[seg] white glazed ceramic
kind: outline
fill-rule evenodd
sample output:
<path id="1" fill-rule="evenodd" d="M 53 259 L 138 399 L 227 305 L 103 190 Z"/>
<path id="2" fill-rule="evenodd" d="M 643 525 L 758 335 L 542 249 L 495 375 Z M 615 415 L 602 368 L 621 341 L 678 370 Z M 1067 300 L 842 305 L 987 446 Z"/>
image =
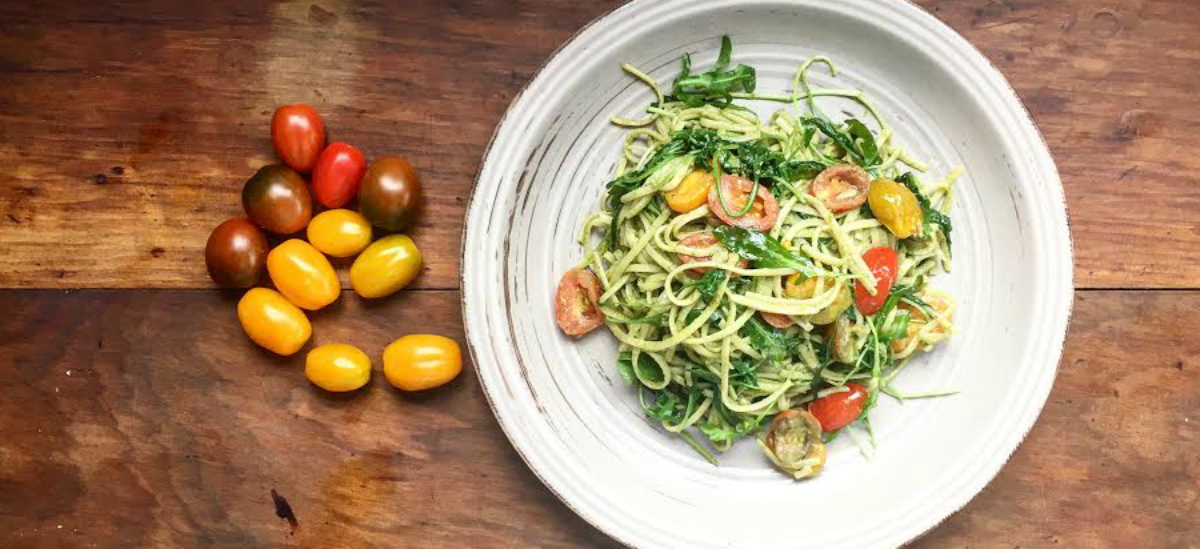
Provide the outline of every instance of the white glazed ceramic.
<path id="1" fill-rule="evenodd" d="M 621 542 L 638 547 L 841 547 L 894 546 L 915 538 L 964 505 L 998 472 L 1035 421 L 1052 385 L 1065 334 L 1072 297 L 1070 240 L 1061 185 L 1047 147 L 1005 79 L 961 37 L 920 8 L 899 0 L 798 0 L 756 1 L 637 0 L 590 25 L 555 54 L 512 105 L 493 138 L 470 203 L 463 243 L 462 296 L 469 345 L 483 388 L 504 431 L 538 477 L 575 512 Z M 642 415 L 633 392 L 614 370 L 616 341 L 602 329 L 577 342 L 560 335 L 551 307 L 557 279 L 582 256 L 575 240 L 580 221 L 598 205 L 624 133 L 606 122 L 611 115 L 637 116 L 652 97 L 646 87 L 620 71 L 621 62 L 631 62 L 666 84 L 677 74 L 680 54 L 694 51 L 695 67 L 706 68 L 715 58 L 722 33 L 733 37 L 735 60 L 758 68 L 760 92 L 784 92 L 798 62 L 816 53 L 832 56 L 844 73 L 835 81 L 815 68 L 815 85 L 863 88 L 896 129 L 898 138 L 939 177 L 955 164 L 965 166 L 954 204 L 954 272 L 934 282 L 960 297 L 955 339 L 935 352 L 915 359 L 895 383 L 904 390 L 960 389 L 958 396 L 898 403 L 885 398 L 871 416 L 879 445 L 871 461 L 845 436 L 833 443 L 825 471 L 815 479 L 797 483 L 776 472 L 751 440 L 743 441 L 714 467 Z M 764 115 L 781 105 L 756 105 Z"/>

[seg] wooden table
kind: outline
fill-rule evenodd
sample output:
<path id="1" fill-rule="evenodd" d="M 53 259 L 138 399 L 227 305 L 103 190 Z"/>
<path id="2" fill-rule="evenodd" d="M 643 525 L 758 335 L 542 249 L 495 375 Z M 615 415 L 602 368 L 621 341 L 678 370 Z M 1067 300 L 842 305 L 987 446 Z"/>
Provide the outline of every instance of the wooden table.
<path id="1" fill-rule="evenodd" d="M 490 413 L 471 367 L 449 387 L 419 396 L 402 395 L 378 379 L 357 394 L 331 397 L 304 381 L 301 356 L 282 360 L 247 343 L 233 315 L 238 294 L 212 290 L 200 253 L 211 227 L 240 212 L 238 190 L 255 168 L 273 159 L 267 123 L 274 106 L 293 101 L 318 105 L 334 138 L 348 140 L 372 155 L 403 153 L 419 168 L 426 183 L 426 211 L 414 234 L 428 261 L 413 290 L 372 305 L 349 296 L 314 316 L 315 342 L 352 341 L 376 356 L 388 341 L 416 330 L 462 338 L 457 260 L 464 205 L 485 144 L 508 103 L 548 55 L 586 22 L 620 4 L 619 0 L 580 2 L 458 0 L 414 2 L 78 2 L 66 0 L 0 4 L 0 496 L 0 547 L 362 547 L 609 546 L 614 543 L 570 512 L 541 485 L 513 451 Z M 1200 245 L 1200 80 L 1200 4 L 1191 0 L 961 0 L 923 2 L 924 6 L 970 39 L 1007 75 L 1035 117 L 1058 161 L 1068 197 L 1076 257 L 1074 318 L 1055 388 L 1036 426 L 995 482 L 916 546 L 1078 547 L 1195 546 L 1200 529 L 1200 264 L 1192 257 Z M 277 518 L 272 489 L 289 501 L 300 528 Z"/>

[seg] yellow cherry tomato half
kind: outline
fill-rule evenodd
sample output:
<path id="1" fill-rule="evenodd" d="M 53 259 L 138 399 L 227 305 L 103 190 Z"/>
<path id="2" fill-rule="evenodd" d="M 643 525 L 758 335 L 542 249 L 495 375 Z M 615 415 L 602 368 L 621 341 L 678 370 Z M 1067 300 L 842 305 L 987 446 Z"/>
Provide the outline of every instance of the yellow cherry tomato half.
<path id="1" fill-rule="evenodd" d="M 786 296 L 795 299 L 810 299 L 817 295 L 819 283 L 826 289 L 838 282 L 826 280 L 822 277 L 807 277 L 799 272 L 787 278 L 784 285 L 784 292 Z M 808 321 L 813 324 L 820 325 L 830 324 L 849 308 L 852 303 L 852 299 L 849 292 L 843 287 L 835 300 L 827 307 L 809 317 Z"/>
<path id="2" fill-rule="evenodd" d="M 871 182 L 868 193 L 868 203 L 872 212 L 893 234 L 902 239 L 910 237 L 917 232 L 923 219 L 923 215 L 918 201 L 914 194 L 906 187 L 894 181 L 886 179 L 879 179 Z"/>
<path id="3" fill-rule="evenodd" d="M 321 388 L 331 392 L 345 392 L 357 390 L 365 385 L 370 379 L 371 367 L 370 358 L 361 350 L 351 345 L 338 343 L 319 346 L 311 350 L 306 357 L 305 374 L 311 382 Z"/>
<path id="4" fill-rule="evenodd" d="M 407 235 L 391 235 L 375 242 L 369 246 L 359 255 L 351 266 L 350 279 L 354 291 L 364 298 L 375 298 L 387 296 L 403 288 L 413 280 L 419 272 L 422 262 L 421 254 L 412 240 Z"/>
<path id="5" fill-rule="evenodd" d="M 278 292 L 265 288 L 252 288 L 238 301 L 237 310 L 238 318 L 245 332 L 257 344 L 271 351 L 284 356 L 292 355 L 302 347 L 310 337 L 312 332 L 311 324 L 303 312 Z"/>
<path id="6" fill-rule="evenodd" d="M 321 252 L 332 257 L 350 257 L 359 253 L 371 243 L 372 231 L 370 223 L 358 212 L 345 209 L 334 209 L 320 213 L 311 220 L 307 229 L 307 236 L 310 243 Z"/>
<path id="7" fill-rule="evenodd" d="M 286 298 L 298 307 L 309 310 L 318 310 L 337 300 L 340 292 L 340 285 L 333 267 L 325 256 L 309 243 L 298 239 L 290 239 L 270 251 L 267 257 L 267 270 L 274 285 Z"/>
<path id="8" fill-rule="evenodd" d="M 707 202 L 710 189 L 715 185 L 715 180 L 712 174 L 703 170 L 693 170 L 672 190 L 664 192 L 664 198 L 671 209 L 679 213 L 686 213 L 696 209 Z"/>
<path id="9" fill-rule="evenodd" d="M 397 340 L 386 347 L 383 354 L 384 372 L 387 379 L 393 386 L 406 391 L 419 391 L 440 386 L 452 380 L 461 372 L 462 366 L 461 348 L 453 339 L 437 335 L 408 335 Z"/>

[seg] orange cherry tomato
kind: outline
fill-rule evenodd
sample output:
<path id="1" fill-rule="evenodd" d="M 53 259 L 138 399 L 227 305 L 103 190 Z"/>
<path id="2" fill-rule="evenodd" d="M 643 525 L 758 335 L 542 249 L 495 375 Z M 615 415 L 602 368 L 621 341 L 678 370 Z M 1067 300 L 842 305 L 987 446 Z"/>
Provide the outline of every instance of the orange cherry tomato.
<path id="1" fill-rule="evenodd" d="M 821 200 L 825 207 L 833 214 L 837 214 L 853 210 L 862 206 L 867 199 L 867 195 L 870 182 L 869 175 L 861 167 L 845 164 L 828 167 L 818 175 L 809 187 L 809 191 L 811 195 Z"/>
<path id="2" fill-rule="evenodd" d="M 313 167 L 325 143 L 325 130 L 322 120 L 313 107 L 304 104 L 283 105 L 274 112 L 271 122 L 271 134 L 274 147 L 280 158 L 291 168 L 302 173 L 308 173 Z"/>
<path id="3" fill-rule="evenodd" d="M 856 420 L 862 412 L 867 401 L 868 393 L 863 385 L 851 382 L 845 385 L 850 391 L 834 393 L 818 399 L 809 404 L 809 411 L 820 423 L 824 432 L 831 432 L 842 428 Z"/>
<path id="4" fill-rule="evenodd" d="M 694 210 L 706 202 L 710 191 L 715 184 L 715 180 L 712 174 L 703 170 L 693 170 L 673 189 L 663 193 L 664 198 L 670 208 L 679 213 L 686 213 Z"/>
<path id="5" fill-rule="evenodd" d="M 371 370 L 370 358 L 360 349 L 348 344 L 333 343 L 319 346 L 311 350 L 306 357 L 305 368 L 305 375 L 312 383 L 325 390 L 332 392 L 344 392 L 353 391 L 362 387 L 369 381 Z"/>
<path id="6" fill-rule="evenodd" d="M 772 228 L 778 216 L 779 210 L 778 202 L 764 186 L 759 185 L 753 204 L 743 216 L 733 217 L 743 209 L 754 187 L 754 182 L 744 178 L 730 175 L 722 175 L 720 185 L 720 197 L 716 186 L 709 192 L 708 203 L 709 208 L 724 224 L 745 228 L 753 228 L 765 233 Z M 721 203 L 722 197 L 727 210 Z"/>
<path id="7" fill-rule="evenodd" d="M 863 254 L 862 258 L 876 279 L 876 294 L 872 296 L 860 280 L 855 282 L 855 303 L 860 312 L 867 316 L 873 314 L 883 307 L 898 274 L 898 255 L 896 251 L 888 247 L 876 247 L 868 250 Z"/>
<path id="8" fill-rule="evenodd" d="M 303 312 L 277 292 L 266 288 L 252 288 L 239 301 L 237 307 L 237 316 L 245 332 L 257 344 L 280 355 L 287 356 L 294 354 L 307 342 L 312 332 L 311 324 Z"/>
<path id="9" fill-rule="evenodd" d="M 600 290 L 597 278 L 590 271 L 576 268 L 565 273 L 558 285 L 555 298 L 556 320 L 561 330 L 567 335 L 576 337 L 584 335 L 603 324 L 604 316 L 599 307 Z"/>
<path id="10" fill-rule="evenodd" d="M 320 213 L 311 220 L 307 229 L 307 236 L 310 243 L 324 254 L 335 257 L 349 257 L 358 254 L 370 245 L 373 231 L 369 222 L 358 212 L 345 209 L 333 209 Z"/>
<path id="11" fill-rule="evenodd" d="M 336 274 L 328 259 L 309 243 L 298 239 L 290 239 L 276 247 L 267 255 L 267 269 L 271 279 L 277 289 L 290 301 L 298 307 L 309 310 L 318 310 L 336 301 L 340 293 L 340 285 Z"/>
<path id="12" fill-rule="evenodd" d="M 386 346 L 383 356 L 385 376 L 393 386 L 406 391 L 420 391 L 440 386 L 454 379 L 462 371 L 462 359 L 460 346 L 452 339 L 437 335 L 407 335 Z"/>

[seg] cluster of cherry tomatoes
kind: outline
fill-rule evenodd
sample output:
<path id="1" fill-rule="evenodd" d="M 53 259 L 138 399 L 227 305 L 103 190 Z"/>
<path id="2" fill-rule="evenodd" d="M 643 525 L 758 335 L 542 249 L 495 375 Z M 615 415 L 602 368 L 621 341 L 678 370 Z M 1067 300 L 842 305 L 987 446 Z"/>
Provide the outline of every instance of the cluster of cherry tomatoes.
<path id="1" fill-rule="evenodd" d="M 222 287 L 249 289 L 237 304 L 237 316 L 248 337 L 260 346 L 285 357 L 297 353 L 310 339 L 313 330 L 304 310 L 316 311 L 336 301 L 342 293 L 338 277 L 328 257 L 355 258 L 350 268 L 350 281 L 355 293 L 365 298 L 380 298 L 401 290 L 418 275 L 422 261 L 420 252 L 408 235 L 390 234 L 372 242 L 375 227 L 391 234 L 407 229 L 415 222 L 422 188 L 417 171 L 400 157 L 382 157 L 368 166 L 363 152 L 341 141 L 326 145 L 324 122 L 309 105 L 287 105 L 276 109 L 271 122 L 272 144 L 283 163 L 263 166 L 247 181 L 242 190 L 242 204 L 247 217 L 226 220 L 211 233 L 204 254 L 211 279 Z M 384 374 L 391 383 L 402 390 L 421 390 L 443 385 L 461 372 L 461 350 L 454 340 L 438 335 L 408 335 L 390 344 L 383 353 Z M 306 357 L 306 377 L 318 386 L 333 392 L 354 391 L 369 382 L 372 361 L 362 350 L 348 344 L 334 343 L 313 348 Z M 270 249 L 265 232 L 291 237 Z M 265 269 L 274 288 L 256 287 Z M 358 211 L 344 208 L 357 197 Z M 311 190 L 303 175 L 311 173 Z M 304 230 L 308 240 L 295 236 Z"/>

